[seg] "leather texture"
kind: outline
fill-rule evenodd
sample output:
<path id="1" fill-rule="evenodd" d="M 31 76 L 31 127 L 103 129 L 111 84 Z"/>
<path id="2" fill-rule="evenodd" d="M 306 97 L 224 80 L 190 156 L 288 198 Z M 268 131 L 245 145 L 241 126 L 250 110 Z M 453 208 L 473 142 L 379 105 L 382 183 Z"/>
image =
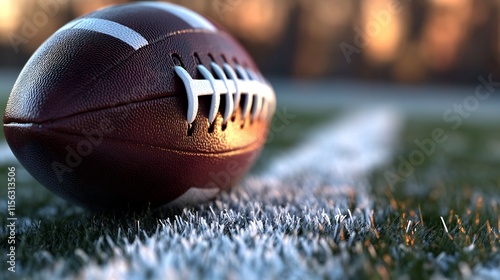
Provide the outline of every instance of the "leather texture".
<path id="1" fill-rule="evenodd" d="M 212 61 L 220 65 L 227 63 L 232 66 L 241 65 L 259 73 L 253 62 L 243 48 L 225 31 L 217 27 L 216 31 L 196 29 L 174 15 L 152 7 L 132 4 L 112 7 L 89 14 L 85 17 L 109 20 L 128 27 L 146 38 L 149 44 L 137 50 L 121 40 L 105 34 L 81 29 L 68 29 L 54 34 L 35 52 L 22 71 L 11 93 L 4 117 L 4 129 L 7 141 L 18 159 L 34 177 L 53 192 L 71 201 L 96 211 L 160 206 L 175 199 L 192 187 L 225 189 L 235 184 L 250 168 L 265 142 L 269 125 L 269 118 L 251 121 L 249 116 L 242 120 L 241 104 L 227 125 L 223 125 L 221 111 L 211 126 L 207 119 L 211 100 L 211 96 L 200 97 L 198 113 L 192 127 L 188 127 L 186 91 L 180 78 L 175 75 L 173 67 L 180 63 L 195 80 L 203 78 L 196 68 L 200 62 L 209 69 Z M 218 110 L 224 109 L 223 102 Z"/>

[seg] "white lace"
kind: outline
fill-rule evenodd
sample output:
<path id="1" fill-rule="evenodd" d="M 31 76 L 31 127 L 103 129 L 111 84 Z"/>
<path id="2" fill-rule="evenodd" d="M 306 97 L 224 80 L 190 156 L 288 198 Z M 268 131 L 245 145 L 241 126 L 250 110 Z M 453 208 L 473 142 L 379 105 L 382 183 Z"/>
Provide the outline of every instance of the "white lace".
<path id="1" fill-rule="evenodd" d="M 203 64 L 196 67 L 205 79 L 193 79 L 183 67 L 179 66 L 175 66 L 175 72 L 182 80 L 186 89 L 188 101 L 187 121 L 190 125 L 195 119 L 198 111 L 198 96 L 212 95 L 210 110 L 208 118 L 209 122 L 213 123 L 219 109 L 221 95 L 225 95 L 225 106 L 223 114 L 223 123 L 225 124 L 238 107 L 241 99 L 241 95 L 246 95 L 243 107 L 243 113 L 242 117 L 245 118 L 250 112 L 252 121 L 258 118 L 271 118 L 275 111 L 276 103 L 274 90 L 264 78 L 258 75 L 248 68 L 245 69 L 237 64 L 234 69 L 228 64 L 224 63 L 222 68 L 217 64 L 212 62 L 211 67 L 217 78 L 217 80 Z M 252 112 L 250 111 L 254 104 Z"/>

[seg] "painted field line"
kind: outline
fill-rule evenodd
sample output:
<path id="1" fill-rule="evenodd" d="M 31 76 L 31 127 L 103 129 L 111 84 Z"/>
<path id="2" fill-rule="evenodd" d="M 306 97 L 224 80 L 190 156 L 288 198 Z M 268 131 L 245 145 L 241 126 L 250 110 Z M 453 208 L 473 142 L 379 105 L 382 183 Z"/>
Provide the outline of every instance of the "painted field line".
<path id="1" fill-rule="evenodd" d="M 382 167 L 390 161 L 399 138 L 403 117 L 393 109 L 384 107 L 380 107 L 373 109 L 359 109 L 347 115 L 340 119 L 315 129 L 307 140 L 303 142 L 297 147 L 274 160 L 267 171 L 258 179 L 269 183 L 257 184 L 248 187 L 248 192 L 267 192 L 254 186 L 268 188 L 268 194 L 277 198 L 285 194 L 288 198 L 287 192 L 292 192 L 295 202 L 314 200 L 322 197 L 335 198 L 335 193 L 350 196 L 354 193 L 357 200 L 357 205 L 366 210 L 371 209 L 371 199 L 367 196 L 368 186 L 367 178 L 377 167 Z M 335 207 L 347 208 L 348 201 L 342 201 L 338 196 L 335 202 Z"/>
<path id="2" fill-rule="evenodd" d="M 86 263 L 76 276 L 80 279 L 140 279 L 144 278 L 161 279 L 165 277 L 176 279 L 218 279 L 225 278 L 266 279 L 286 278 L 309 279 L 342 278 L 350 275 L 343 269 L 341 256 L 333 255 L 329 242 L 339 241 L 341 232 L 355 230 L 353 237 L 371 229 L 366 215 L 372 208 L 372 201 L 369 196 L 367 176 L 377 168 L 381 167 L 391 159 L 398 136 L 401 123 L 401 115 L 385 109 L 370 109 L 350 114 L 344 118 L 318 128 L 299 146 L 274 159 L 265 173 L 247 178 L 234 190 L 221 195 L 217 200 L 195 210 L 185 210 L 182 215 L 160 220 L 155 233 L 147 236 L 139 230 L 144 238 L 129 241 L 119 233 L 119 238 L 102 237 L 95 243 L 98 253 L 105 243 L 113 248 L 113 254 L 102 265 L 96 262 L 95 257 L 82 249 L 77 249 L 74 255 Z M 60 276 L 65 266 L 65 260 L 61 259 L 55 267 L 42 273 L 47 278 Z M 354 197 L 354 207 L 350 201 Z M 324 257 L 318 259 L 312 255 Z"/>

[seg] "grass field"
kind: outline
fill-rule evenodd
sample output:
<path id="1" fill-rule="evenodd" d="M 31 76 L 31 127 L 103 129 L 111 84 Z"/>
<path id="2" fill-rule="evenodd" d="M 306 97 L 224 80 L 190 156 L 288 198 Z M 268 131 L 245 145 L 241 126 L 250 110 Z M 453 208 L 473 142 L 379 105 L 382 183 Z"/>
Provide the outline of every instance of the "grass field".
<path id="1" fill-rule="evenodd" d="M 0 200 L 1 220 L 0 238 L 3 247 L 0 278 L 8 279 L 12 277 L 53 279 L 65 277 L 133 279 L 152 278 L 186 279 L 209 278 L 238 279 L 327 279 L 345 278 L 390 279 L 461 278 L 500 279 L 500 208 L 500 135 L 498 120 L 480 111 L 455 130 L 441 118 L 441 113 L 418 115 L 418 108 L 405 115 L 404 108 L 388 115 L 384 109 L 363 112 L 360 117 L 353 117 L 353 108 L 339 103 L 331 109 L 303 109 L 283 94 L 278 96 L 278 111 L 286 107 L 294 116 L 284 130 L 274 134 L 253 171 L 240 185 L 211 202 L 177 212 L 149 213 L 120 215 L 95 215 L 55 197 L 36 182 L 15 162 L 4 160 L 0 161 L 0 174 L 6 182 L 7 166 L 17 166 L 16 215 L 18 219 L 16 233 L 16 273 L 9 272 L 5 255 L 9 233 L 6 227 L 6 184 L 2 183 Z M 419 148 L 414 141 L 431 137 L 435 128 L 442 128 L 447 137 L 445 143 L 435 143 L 433 151 L 396 182 L 387 179 L 390 174 L 401 174 L 402 159 L 408 159 Z M 465 97 L 460 95 L 450 99 L 450 104 Z"/>

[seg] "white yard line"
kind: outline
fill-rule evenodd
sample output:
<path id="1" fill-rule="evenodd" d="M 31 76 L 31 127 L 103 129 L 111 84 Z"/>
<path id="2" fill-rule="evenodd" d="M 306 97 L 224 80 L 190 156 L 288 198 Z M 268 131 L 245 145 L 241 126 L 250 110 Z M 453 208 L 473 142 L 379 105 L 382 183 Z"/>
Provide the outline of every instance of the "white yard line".
<path id="1" fill-rule="evenodd" d="M 285 203 L 290 202 L 290 193 L 295 203 L 308 202 L 320 199 L 334 199 L 333 206 L 344 210 L 349 207 L 349 199 L 356 196 L 357 214 L 367 215 L 371 209 L 372 203 L 367 192 L 369 187 L 366 178 L 378 167 L 382 167 L 390 161 L 398 141 L 403 118 L 395 110 L 388 107 L 379 107 L 374 109 L 359 109 L 338 120 L 317 128 L 311 133 L 308 139 L 292 150 L 274 160 L 264 174 L 258 178 L 249 178 L 244 185 L 247 193 L 254 197 L 259 197 L 259 193 L 266 193 L 266 199 Z M 253 180 L 264 181 L 259 184 Z"/>
<path id="2" fill-rule="evenodd" d="M 375 168 L 387 162 L 392 154 L 394 145 L 398 139 L 402 119 L 400 115 L 390 108 L 380 108 L 374 109 L 359 109 L 340 120 L 320 127 L 310 134 L 309 139 L 302 143 L 298 147 L 272 162 L 266 176 L 280 178 L 294 176 L 298 173 L 306 171 L 319 175 L 335 176 L 340 178 L 351 179 L 355 177 L 364 176 Z"/>
<path id="3" fill-rule="evenodd" d="M 342 257 L 333 255 L 326 240 L 317 236 L 320 225 L 325 236 L 335 239 L 339 227 L 354 226 L 352 221 L 358 219 L 367 226 L 366 212 L 371 210 L 372 203 L 368 193 L 367 175 L 390 160 L 398 137 L 401 116 L 389 110 L 382 109 L 362 111 L 351 114 L 342 120 L 320 127 L 304 142 L 284 155 L 275 159 L 266 173 L 245 179 L 240 187 L 222 196 L 210 206 L 196 212 L 162 221 L 157 233 L 142 242 L 137 240 L 129 242 L 124 239 L 112 240 L 106 237 L 95 245 L 100 248 L 104 242 L 114 247 L 114 254 L 105 265 L 98 265 L 86 253 L 79 249 L 77 255 L 85 262 L 91 259 L 78 275 L 80 279 L 102 279 L 107 278 L 132 279 L 169 277 L 173 279 L 222 278 L 270 279 L 291 277 L 313 279 L 328 277 L 341 278 L 345 276 L 342 267 Z M 46 271 L 45 276 L 54 276 L 65 265 L 62 259 L 54 271 Z M 309 254 L 323 254 L 327 261 L 319 263 L 315 258 L 308 258 Z M 357 201 L 354 209 L 349 210 L 349 198 L 355 196 Z M 311 233 L 297 234 L 296 230 L 303 230 L 310 227 Z"/>

